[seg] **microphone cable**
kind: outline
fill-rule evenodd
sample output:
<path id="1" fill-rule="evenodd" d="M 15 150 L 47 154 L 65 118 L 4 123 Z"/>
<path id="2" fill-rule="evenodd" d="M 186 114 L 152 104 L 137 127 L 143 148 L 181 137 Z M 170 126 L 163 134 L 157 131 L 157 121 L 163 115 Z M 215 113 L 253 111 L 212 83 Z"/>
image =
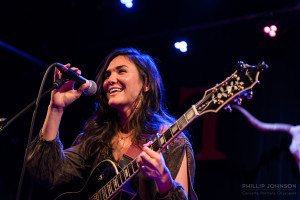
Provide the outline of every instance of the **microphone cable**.
<path id="1" fill-rule="evenodd" d="M 23 163 L 20 177 L 18 187 L 16 196 L 16 200 L 19 200 L 20 198 L 22 187 L 25 172 L 28 156 L 29 154 L 28 149 L 31 143 L 34 126 L 36 117 L 36 115 L 38 108 L 42 95 L 43 90 L 46 80 L 47 76 L 48 76 L 51 69 L 56 66 L 56 63 L 52 63 L 47 69 L 45 73 L 36 99 L 34 112 L 33 113 L 31 122 L 30 129 L 28 136 L 27 144 L 25 149 L 25 153 Z M 57 88 L 61 87 L 64 83 L 64 80 L 61 81 L 63 82 L 57 82 L 53 83 L 56 84 L 56 88 Z"/>

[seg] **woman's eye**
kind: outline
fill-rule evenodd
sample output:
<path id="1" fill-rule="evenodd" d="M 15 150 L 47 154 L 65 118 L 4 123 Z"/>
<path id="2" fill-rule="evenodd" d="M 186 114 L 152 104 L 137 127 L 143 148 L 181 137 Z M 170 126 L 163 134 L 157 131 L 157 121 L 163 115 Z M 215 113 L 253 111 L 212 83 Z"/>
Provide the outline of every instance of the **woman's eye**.
<path id="1" fill-rule="evenodd" d="M 104 75 L 104 79 L 107 79 L 110 75 L 111 74 L 107 73 Z"/>

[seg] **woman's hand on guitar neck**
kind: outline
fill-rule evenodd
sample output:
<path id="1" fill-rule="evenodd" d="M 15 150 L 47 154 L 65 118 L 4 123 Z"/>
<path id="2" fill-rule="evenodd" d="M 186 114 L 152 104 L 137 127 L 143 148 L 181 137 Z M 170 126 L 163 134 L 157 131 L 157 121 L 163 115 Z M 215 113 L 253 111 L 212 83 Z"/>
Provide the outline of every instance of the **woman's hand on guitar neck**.
<path id="1" fill-rule="evenodd" d="M 141 171 L 144 174 L 148 177 L 154 179 L 156 183 L 158 188 L 158 193 L 163 194 L 167 192 L 172 188 L 173 184 L 173 180 L 171 176 L 170 172 L 166 165 L 163 157 L 161 153 L 156 152 L 150 149 L 148 146 L 150 146 L 152 142 L 148 142 L 147 144 L 144 144 L 143 151 L 137 160 L 138 163 Z"/>

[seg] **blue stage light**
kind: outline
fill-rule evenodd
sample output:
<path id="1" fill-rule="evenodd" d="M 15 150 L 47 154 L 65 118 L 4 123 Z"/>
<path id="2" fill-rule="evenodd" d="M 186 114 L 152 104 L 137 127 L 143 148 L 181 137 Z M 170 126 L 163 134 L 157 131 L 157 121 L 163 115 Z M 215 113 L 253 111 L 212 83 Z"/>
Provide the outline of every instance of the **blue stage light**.
<path id="1" fill-rule="evenodd" d="M 180 50 L 182 52 L 187 52 L 187 43 L 184 41 L 180 41 L 182 42 L 177 42 L 174 44 L 175 48 Z"/>
<path id="2" fill-rule="evenodd" d="M 133 6 L 133 0 L 121 0 L 119 1 L 123 4 L 128 8 L 132 8 Z"/>

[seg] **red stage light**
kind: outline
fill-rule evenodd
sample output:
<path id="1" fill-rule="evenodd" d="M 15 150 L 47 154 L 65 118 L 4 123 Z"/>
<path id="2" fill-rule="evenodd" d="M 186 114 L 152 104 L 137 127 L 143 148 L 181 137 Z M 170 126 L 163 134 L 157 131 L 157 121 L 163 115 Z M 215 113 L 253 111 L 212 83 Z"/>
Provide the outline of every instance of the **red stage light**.
<path id="1" fill-rule="evenodd" d="M 265 26 L 264 29 L 263 29 L 266 34 L 269 34 L 270 37 L 275 37 L 276 36 L 277 26 L 276 25 L 272 25 L 270 26 Z"/>

